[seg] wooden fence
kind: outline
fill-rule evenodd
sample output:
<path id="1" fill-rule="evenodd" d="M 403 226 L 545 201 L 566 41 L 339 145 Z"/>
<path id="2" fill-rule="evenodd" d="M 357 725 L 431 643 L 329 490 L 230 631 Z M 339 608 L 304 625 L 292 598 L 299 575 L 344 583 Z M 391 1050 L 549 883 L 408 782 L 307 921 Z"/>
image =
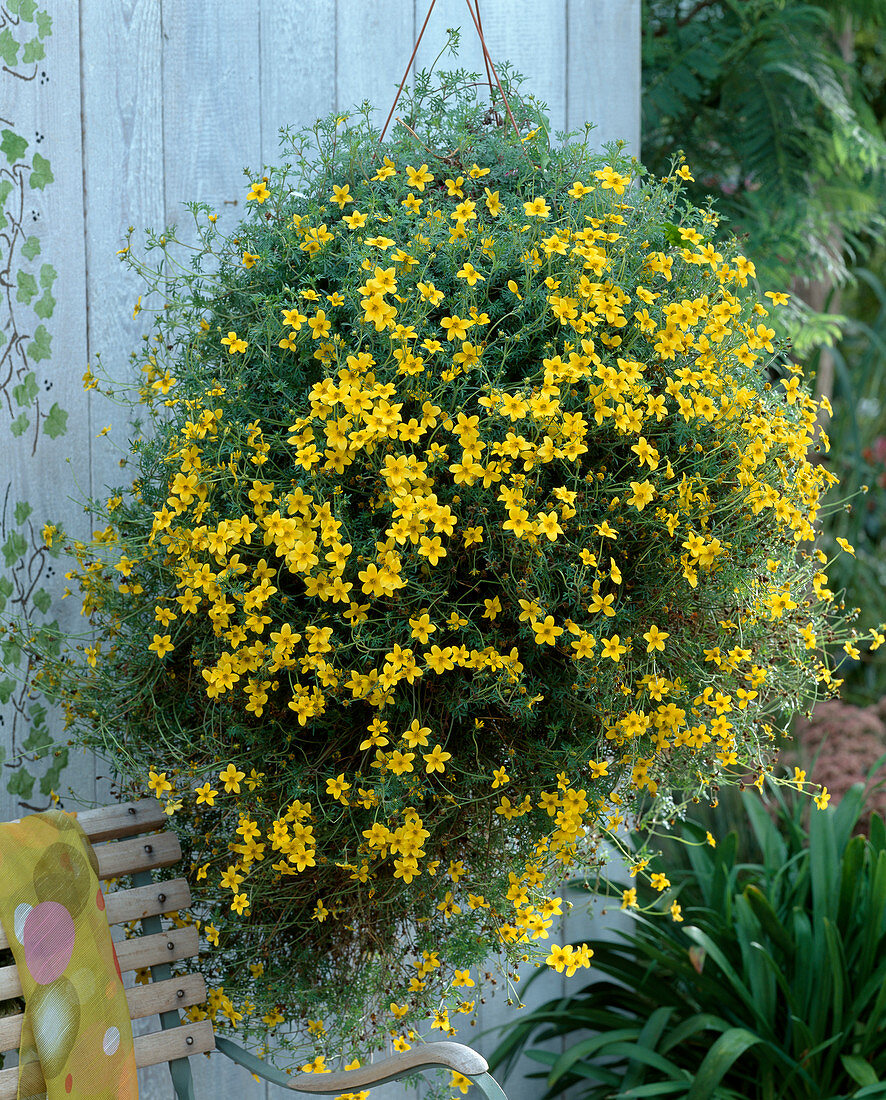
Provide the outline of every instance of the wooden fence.
<path id="1" fill-rule="evenodd" d="M 98 355 L 115 374 L 125 375 L 144 328 L 132 309 L 139 290 L 116 257 L 128 226 L 159 228 L 179 218 L 185 200 L 206 200 L 230 227 L 244 211 L 245 176 L 276 160 L 279 130 L 368 100 L 389 107 L 430 0 L 64 0 L 6 0 L 0 7 L 0 326 L 0 608 L 33 602 L 72 633 L 84 627 L 72 600 L 60 600 L 63 567 L 41 550 L 43 523 L 60 521 L 77 534 L 91 533 L 76 500 L 102 494 L 104 486 L 118 482 L 128 434 L 120 412 L 80 380 Z M 486 38 L 494 59 L 508 59 L 528 77 L 527 87 L 549 104 L 554 130 L 579 128 L 592 120 L 600 143 L 622 137 L 639 154 L 639 0 L 484 0 L 481 10 Z M 102 798 L 107 788 L 100 769 L 88 756 L 73 759 L 33 781 L 11 767 L 16 750 L 57 735 L 58 724 L 0 675 L 0 814 L 18 817 L 24 806 L 45 807 L 49 789 L 73 787 L 81 798 Z M 444 44 L 446 27 L 461 26 L 463 47 L 457 64 L 481 71 L 481 53 L 463 0 L 438 0 L 414 65 L 427 67 Z M 244 1070 L 199 1060 L 201 1094 L 266 1096 L 281 1090 L 252 1083 Z M 164 1070 L 144 1076 L 143 1097 L 168 1096 L 169 1086 Z M 500 995 L 484 1010 L 479 1027 L 490 1028 L 508 1013 Z M 510 1096 L 525 1100 L 543 1091 L 533 1083 L 509 1086 Z M 553 973 L 538 985 L 541 997 L 556 994 L 564 983 Z M 585 922 L 572 918 L 566 935 L 579 935 Z"/>

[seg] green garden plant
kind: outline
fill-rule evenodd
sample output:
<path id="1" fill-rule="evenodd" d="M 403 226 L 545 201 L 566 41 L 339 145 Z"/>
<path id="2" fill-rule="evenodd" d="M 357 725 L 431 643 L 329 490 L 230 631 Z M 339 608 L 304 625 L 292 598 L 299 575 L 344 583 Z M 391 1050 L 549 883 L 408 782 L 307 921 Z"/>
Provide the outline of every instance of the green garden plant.
<path id="1" fill-rule="evenodd" d="M 102 525 L 91 544 L 73 542 L 47 524 L 46 543 L 66 546 L 93 634 L 61 660 L 47 652 L 41 686 L 65 705 L 72 739 L 107 756 L 126 794 L 156 793 L 184 841 L 210 994 L 205 1012 L 263 1042 L 286 1031 L 280 1051 L 321 1070 L 327 1058 L 387 1043 L 406 1050 L 420 1021 L 450 1032 L 450 1013 L 473 1014 L 480 964 L 497 952 L 505 974 L 530 957 L 570 970 L 590 963 L 589 949 L 546 944 L 564 876 L 600 862 L 599 837 L 622 822 L 672 818 L 684 802 L 744 773 L 770 770 L 785 716 L 836 686 L 830 651 L 847 637 L 818 554 L 807 547 L 833 475 L 812 461 L 817 408 L 768 321 L 788 296 L 756 285 L 754 264 L 732 242 L 713 244 L 717 213 L 684 202 L 685 164 L 657 180 L 613 146 L 604 157 L 582 138 L 552 142 L 543 110 L 502 67 L 509 103 L 478 101 L 476 74 L 421 75 L 391 139 L 382 144 L 367 117 L 333 117 L 286 139 L 283 165 L 250 176 L 247 219 L 226 238 L 208 207 L 192 205 L 199 247 L 179 247 L 174 228 L 149 235 L 145 256 L 128 243 L 122 258 L 142 273 L 154 325 L 141 354 L 128 483 L 91 506 Z M 89 371 L 85 384 L 128 393 Z"/>
<path id="2" fill-rule="evenodd" d="M 606 884 L 636 895 L 633 931 L 617 933 L 618 942 L 593 941 L 595 976 L 581 991 L 539 1007 L 513 1027 L 492 1058 L 492 1065 L 511 1064 L 522 1051 L 548 1067 L 546 1097 L 558 1096 L 571 1085 L 582 1100 L 665 1096 L 690 1100 L 858 1100 L 886 1095 L 886 831 L 882 817 L 872 816 L 870 839 L 852 834 L 863 805 L 863 787 L 858 783 L 837 806 L 820 811 L 799 798 L 788 802 L 777 789 L 776 821 L 753 790 L 741 796 L 748 822 L 757 840 L 757 861 L 744 863 L 737 855 L 739 833 L 732 831 L 717 843 L 704 827 L 688 821 L 682 827 L 682 838 L 664 842 L 667 888 L 653 871 L 650 885 Z M 652 912 L 671 896 L 680 900 L 680 921 L 663 922 Z M 535 1049 L 530 1044 L 556 1037 L 566 1044 L 562 1056 Z M 801 822 L 805 810 L 811 814 L 808 829 Z"/>

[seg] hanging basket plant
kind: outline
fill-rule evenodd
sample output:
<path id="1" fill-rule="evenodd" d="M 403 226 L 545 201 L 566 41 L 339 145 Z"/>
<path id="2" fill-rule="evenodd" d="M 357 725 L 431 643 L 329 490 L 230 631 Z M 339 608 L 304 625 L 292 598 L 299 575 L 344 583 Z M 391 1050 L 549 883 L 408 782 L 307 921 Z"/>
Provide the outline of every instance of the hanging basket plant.
<path id="1" fill-rule="evenodd" d="M 572 973 L 591 953 L 550 943 L 563 878 L 601 862 L 600 839 L 623 822 L 674 819 L 685 802 L 770 767 L 781 722 L 832 679 L 822 646 L 833 638 L 826 577 L 809 542 L 830 474 L 814 461 L 816 408 L 770 326 L 782 293 L 757 294 L 753 262 L 708 240 L 717 215 L 682 201 L 686 166 L 655 180 L 613 146 L 605 158 L 585 139 L 552 143 L 542 109 L 504 68 L 490 106 L 478 100 L 472 73 L 420 81 L 385 144 L 366 117 L 331 118 L 285 140 L 285 164 L 250 180 L 247 219 L 226 237 L 205 205 L 194 204 L 198 250 L 178 249 L 174 230 L 150 237 L 144 259 L 126 247 L 123 260 L 143 273 L 155 326 L 142 355 L 130 484 L 99 504 L 108 525 L 91 545 L 70 544 L 95 643 L 49 670 L 78 741 L 112 760 L 124 794 L 156 793 L 183 839 L 211 994 L 205 1011 L 304 1063 L 393 1042 L 403 1050 L 428 1018 L 442 1031 L 475 1007 L 480 971 L 496 953 L 506 975 L 530 958 Z"/>

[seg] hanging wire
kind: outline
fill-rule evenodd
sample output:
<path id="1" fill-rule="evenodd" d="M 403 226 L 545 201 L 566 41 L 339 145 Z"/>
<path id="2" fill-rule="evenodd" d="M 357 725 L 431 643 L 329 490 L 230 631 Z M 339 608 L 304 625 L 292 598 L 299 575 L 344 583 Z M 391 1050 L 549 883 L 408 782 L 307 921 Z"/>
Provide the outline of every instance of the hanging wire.
<path id="1" fill-rule="evenodd" d="M 494 64 L 485 41 L 480 13 L 479 0 L 470 0 L 466 0 L 468 10 L 475 27 L 481 45 L 490 93 L 493 91 L 493 78 L 504 103 L 510 121 L 519 142 L 521 141 L 519 131 L 508 100 L 503 89 Z M 437 0 L 431 0 L 426 16 L 414 46 L 390 110 L 379 137 L 379 145 L 383 142 L 386 132 L 394 113 L 432 12 Z M 492 110 L 497 124 L 501 121 L 493 104 Z"/>
<path id="2" fill-rule="evenodd" d="M 513 116 L 509 102 L 504 92 L 496 70 L 486 45 L 479 18 L 479 0 L 474 0 L 478 8 L 476 16 L 470 0 L 466 0 L 468 9 L 478 34 L 485 59 L 495 78 L 496 84 L 504 102 L 507 113 L 518 141 L 521 141 L 519 130 Z"/>
<path id="3" fill-rule="evenodd" d="M 387 129 L 406 81 L 408 75 L 430 17 L 435 5 L 436 0 L 431 0 L 430 6 L 408 62 L 402 79 L 399 87 L 379 138 L 379 145 L 383 140 Z"/>

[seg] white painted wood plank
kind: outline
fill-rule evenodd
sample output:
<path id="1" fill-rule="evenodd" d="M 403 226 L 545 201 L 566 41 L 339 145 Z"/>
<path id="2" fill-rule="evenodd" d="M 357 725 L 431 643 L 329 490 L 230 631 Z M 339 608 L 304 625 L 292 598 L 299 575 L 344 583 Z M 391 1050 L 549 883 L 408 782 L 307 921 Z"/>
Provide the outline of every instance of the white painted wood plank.
<path id="1" fill-rule="evenodd" d="M 597 128 L 593 135 L 598 145 L 621 138 L 628 142 L 627 153 L 640 157 L 640 0 L 570 0 L 568 12 L 568 54 L 567 58 L 568 90 L 567 127 L 581 130 L 586 120 L 595 123 Z"/>
<path id="2" fill-rule="evenodd" d="M 336 11 L 336 110 L 343 113 L 367 99 L 376 107 L 375 120 L 379 126 L 383 125 L 410 56 L 417 32 L 413 0 L 337 0 Z"/>
<path id="3" fill-rule="evenodd" d="M 299 128 L 311 125 L 316 119 L 327 116 L 336 108 L 336 66 L 335 3 L 315 0 L 285 0 L 285 2 L 261 4 L 260 23 L 261 85 L 259 98 L 261 109 L 262 162 L 274 165 L 281 162 L 279 130 L 283 127 Z"/>
<path id="4" fill-rule="evenodd" d="M 142 346 L 140 337 L 149 327 L 146 313 L 134 320 L 133 307 L 142 288 L 139 280 L 123 267 L 118 256 L 129 226 L 137 227 L 132 239 L 140 245 L 145 225 L 162 231 L 165 220 L 163 174 L 162 115 L 161 5 L 155 0 L 80 0 L 81 105 L 83 141 L 83 197 L 85 208 L 87 332 L 88 363 L 95 368 L 98 355 L 111 376 L 122 381 L 136 376 L 129 355 Z M 87 422 L 89 495 L 105 497 L 105 487 L 126 484 L 129 474 L 118 465 L 126 452 L 129 435 L 126 412 L 92 391 Z M 97 795 L 102 801 L 110 797 L 107 769 L 99 769 Z M 101 438 L 102 429 L 111 425 L 111 435 Z"/>
<path id="5" fill-rule="evenodd" d="M 260 178 L 262 167 L 259 7 L 254 0 L 228 0 L 222 6 L 214 0 L 164 0 L 162 11 L 163 58 L 162 106 L 164 166 L 164 196 L 167 221 L 177 224 L 179 239 L 194 244 L 197 232 L 192 215 L 182 204 L 193 201 L 207 202 L 219 215 L 218 228 L 229 232 L 245 212 L 245 198 L 249 188 L 246 171 Z"/>
<path id="6" fill-rule="evenodd" d="M 89 450 L 88 401 L 80 380 L 86 365 L 86 308 L 83 278 L 84 264 L 78 16 L 74 4 L 52 5 L 53 31 L 42 39 L 46 57 L 17 69 L 28 79 L 22 79 L 5 70 L 0 76 L 3 125 L 29 142 L 20 163 L 33 165 L 35 153 L 48 159 L 54 179 L 41 190 L 24 185 L 23 232 L 11 246 L 14 268 L 32 273 L 38 281 L 47 264 L 57 272 L 50 292 L 56 301 L 51 316 L 40 318 L 30 304 L 11 299 L 21 340 L 21 354 L 12 356 L 9 376 L 0 380 L 4 400 L 0 401 L 0 511 L 6 501 L 5 523 L 15 527 L 12 511 L 18 501 L 28 501 L 34 510 L 23 532 L 33 548 L 42 544 L 41 529 L 48 519 L 61 520 L 78 536 L 87 533 L 84 517 L 66 501 L 74 467 Z M 61 601 L 64 568 L 59 561 L 28 553 L 25 583 L 34 581 L 54 597 L 48 615 L 67 630 L 83 629 L 75 600 Z M 11 421 L 23 411 L 13 397 L 11 388 L 22 381 L 29 370 L 34 372 L 38 388 L 37 402 L 26 410 L 32 427 L 17 439 L 10 430 Z M 94 790 L 94 768 L 91 758 L 71 752 L 71 762 L 62 779 L 62 789 L 71 783 L 89 798 Z M 20 816 L 22 804 L 5 791 L 10 772 L 6 767 L 0 768 L 0 819 Z M 55 405 L 68 413 L 67 434 L 52 439 L 44 430 L 45 419 Z M 51 336 L 51 358 L 36 359 L 27 351 L 41 324 Z M 13 703 L 1 707 L 0 746 L 12 750 Z M 23 22 L 15 30 L 15 37 L 23 43 L 36 33 L 36 25 Z M 23 236 L 39 241 L 39 253 L 29 258 L 22 254 Z M 49 802 L 36 787 L 31 804 L 42 808 Z M 50 721 L 50 735 L 61 738 L 62 722 Z M 19 745 L 29 730 L 19 725 L 16 734 Z M 9 241 L 5 238 L 0 246 L 7 257 Z M 3 313 L 0 322 L 5 329 L 10 315 Z M 4 155 L 2 164 L 15 172 Z M 9 532 L 8 526 L 0 539 L 4 543 Z M 11 219 L 5 233 L 14 231 Z M 9 200 L 20 193 L 17 185 Z"/>
<path id="7" fill-rule="evenodd" d="M 553 133 L 566 127 L 566 40 L 567 0 L 534 0 L 530 3 L 480 3 L 480 12 L 483 35 L 495 66 L 506 60 L 527 78 L 523 88 L 548 105 Z M 437 0 L 416 58 L 416 69 L 429 67 L 445 43 L 447 27 L 461 28 L 461 45 L 457 60 L 444 55 L 436 69 L 464 68 L 480 73 L 483 81 L 487 79 L 478 35 L 464 0 Z M 429 0 L 417 0 L 417 34 L 427 11 Z"/>

